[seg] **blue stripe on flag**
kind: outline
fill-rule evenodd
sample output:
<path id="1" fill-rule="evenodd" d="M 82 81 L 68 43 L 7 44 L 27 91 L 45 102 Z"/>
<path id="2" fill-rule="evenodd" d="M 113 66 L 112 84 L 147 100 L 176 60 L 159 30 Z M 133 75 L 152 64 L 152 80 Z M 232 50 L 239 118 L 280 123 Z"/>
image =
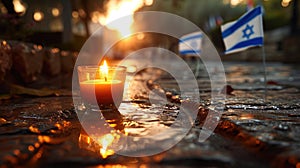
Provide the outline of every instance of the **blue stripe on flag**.
<path id="1" fill-rule="evenodd" d="M 246 41 L 241 41 L 243 42 L 238 43 L 231 48 L 225 51 L 227 52 L 224 53 L 230 52 L 230 51 L 246 47 L 251 46 L 263 45 L 263 37 L 256 37 L 258 38 L 254 38 Z"/>
<path id="2" fill-rule="evenodd" d="M 222 33 L 223 38 L 225 38 L 235 32 L 236 30 L 244 25 L 257 16 L 261 14 L 262 14 L 262 10 L 261 6 L 259 6 L 253 9 L 254 10 L 248 11 L 250 12 L 246 14 L 235 22 L 234 24 L 224 31 Z"/>
<path id="3" fill-rule="evenodd" d="M 181 38 L 179 42 L 181 43 L 185 41 L 198 38 L 202 38 L 203 37 L 202 34 L 197 34 L 195 35 L 183 38 Z"/>
<path id="4" fill-rule="evenodd" d="M 184 54 L 182 55 L 187 54 L 199 54 L 202 52 L 199 50 L 183 50 L 179 52 L 181 53 L 179 54 Z"/>

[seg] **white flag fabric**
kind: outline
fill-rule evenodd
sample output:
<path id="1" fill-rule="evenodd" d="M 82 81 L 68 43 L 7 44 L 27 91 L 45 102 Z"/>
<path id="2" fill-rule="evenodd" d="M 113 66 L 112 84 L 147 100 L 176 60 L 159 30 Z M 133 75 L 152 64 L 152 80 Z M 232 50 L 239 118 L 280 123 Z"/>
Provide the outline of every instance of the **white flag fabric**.
<path id="1" fill-rule="evenodd" d="M 264 34 L 263 30 L 262 17 L 263 11 L 261 6 L 259 6 L 249 11 L 242 16 L 237 20 L 226 24 L 221 26 L 223 40 L 226 48 L 225 54 L 227 54 L 241 51 L 254 46 L 262 46 L 263 44 L 263 40 Z"/>
<path id="2" fill-rule="evenodd" d="M 192 54 L 200 55 L 199 54 L 201 53 L 202 41 L 203 36 L 202 32 L 198 31 L 200 32 L 195 32 L 185 35 L 180 38 L 179 45 L 179 53 L 183 55 Z"/>

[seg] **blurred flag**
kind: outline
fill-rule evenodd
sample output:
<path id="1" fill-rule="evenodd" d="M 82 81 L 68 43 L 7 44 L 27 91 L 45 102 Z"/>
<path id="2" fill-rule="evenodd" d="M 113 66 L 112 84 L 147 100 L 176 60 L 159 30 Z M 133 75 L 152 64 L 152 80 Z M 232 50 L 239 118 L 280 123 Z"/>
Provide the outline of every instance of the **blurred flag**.
<path id="1" fill-rule="evenodd" d="M 257 46 L 262 46 L 263 44 L 263 39 L 264 33 L 263 35 L 262 13 L 262 8 L 263 7 L 259 6 L 249 11 L 238 19 L 238 20 L 231 22 L 221 26 L 222 33 L 223 39 L 226 49 L 225 53 L 227 54 L 236 52 L 244 50 L 250 47 Z"/>
<path id="2" fill-rule="evenodd" d="M 198 31 L 200 32 L 195 32 L 182 36 L 179 41 L 179 53 L 183 55 L 188 54 L 199 54 L 201 53 L 202 41 L 203 36 L 202 32 Z"/>

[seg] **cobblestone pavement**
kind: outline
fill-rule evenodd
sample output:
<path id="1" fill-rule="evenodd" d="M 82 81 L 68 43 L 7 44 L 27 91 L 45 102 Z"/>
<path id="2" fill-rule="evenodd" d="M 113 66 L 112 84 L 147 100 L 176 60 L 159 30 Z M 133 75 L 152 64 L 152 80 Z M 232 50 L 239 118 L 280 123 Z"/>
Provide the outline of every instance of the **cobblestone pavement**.
<path id="1" fill-rule="evenodd" d="M 268 88 L 266 100 L 264 102 L 264 86 L 261 81 L 262 73 L 257 64 L 224 63 L 227 79 L 227 91 L 221 94 L 227 94 L 224 112 L 218 125 L 213 134 L 204 142 L 199 142 L 199 135 L 201 128 L 211 106 L 210 99 L 210 83 L 205 71 L 198 77 L 199 91 L 201 97 L 198 116 L 193 127 L 189 132 L 178 144 L 167 151 L 153 156 L 141 157 L 128 157 L 116 154 L 108 151 L 104 154 L 99 152 L 102 147 L 91 142 L 91 140 L 81 127 L 76 114 L 71 96 L 66 96 L 32 97 L 26 95 L 0 102 L 0 167 L 97 167 L 296 167 L 300 167 L 300 92 L 299 67 L 275 63 L 268 66 Z M 153 69 L 146 69 L 138 73 L 133 77 L 132 83 L 119 110 L 108 114 L 103 114 L 108 123 L 118 131 L 137 136 L 141 135 L 154 134 L 157 130 L 169 127 L 177 116 L 179 104 L 182 99 L 176 83 L 171 77 L 159 70 Z M 149 101 L 149 93 L 151 89 L 157 89 L 170 100 L 167 104 Z"/>

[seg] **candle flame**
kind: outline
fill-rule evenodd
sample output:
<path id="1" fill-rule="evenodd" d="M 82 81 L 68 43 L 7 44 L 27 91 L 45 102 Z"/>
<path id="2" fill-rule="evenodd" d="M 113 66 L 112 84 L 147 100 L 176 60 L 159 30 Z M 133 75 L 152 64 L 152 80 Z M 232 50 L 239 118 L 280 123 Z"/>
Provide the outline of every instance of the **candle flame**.
<path id="1" fill-rule="evenodd" d="M 106 60 L 104 60 L 103 65 L 100 66 L 100 74 L 101 72 L 100 77 L 102 73 L 105 79 L 105 81 L 107 81 L 108 73 L 108 66 Z"/>

